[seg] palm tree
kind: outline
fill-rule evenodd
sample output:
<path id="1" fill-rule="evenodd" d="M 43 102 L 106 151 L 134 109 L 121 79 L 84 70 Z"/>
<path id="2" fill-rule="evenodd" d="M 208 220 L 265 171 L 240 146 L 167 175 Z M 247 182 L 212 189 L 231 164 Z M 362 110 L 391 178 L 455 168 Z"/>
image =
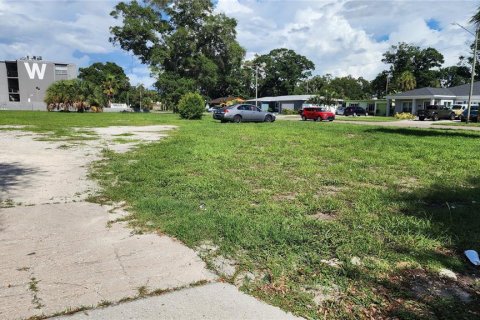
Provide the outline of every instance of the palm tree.
<path id="1" fill-rule="evenodd" d="M 412 72 L 408 71 L 404 71 L 399 77 L 397 80 L 397 85 L 400 89 L 402 91 L 408 91 L 416 88 L 416 81 L 415 77 Z"/>
<path id="2" fill-rule="evenodd" d="M 475 24 L 477 29 L 480 25 L 480 7 L 476 10 L 478 10 L 471 19 L 470 22 Z"/>

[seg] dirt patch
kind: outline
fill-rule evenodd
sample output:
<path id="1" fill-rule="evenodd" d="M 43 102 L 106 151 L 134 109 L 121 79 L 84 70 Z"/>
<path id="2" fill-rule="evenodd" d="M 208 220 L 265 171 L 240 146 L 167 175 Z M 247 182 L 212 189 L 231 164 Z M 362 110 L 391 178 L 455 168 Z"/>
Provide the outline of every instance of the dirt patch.
<path id="1" fill-rule="evenodd" d="M 297 195 L 297 193 L 295 192 L 291 192 L 289 193 L 277 194 L 272 197 L 274 201 L 292 201 L 296 199 Z"/>
<path id="2" fill-rule="evenodd" d="M 418 178 L 414 177 L 403 177 L 398 183 L 398 190 L 401 192 L 410 192 L 415 189 L 419 187 L 419 182 Z"/>
<path id="3" fill-rule="evenodd" d="M 337 218 L 333 215 L 321 212 L 316 212 L 315 214 L 309 215 L 309 217 L 316 220 L 327 221 L 331 221 L 336 219 Z"/>
<path id="4" fill-rule="evenodd" d="M 463 280 L 455 281 L 443 278 L 420 269 L 410 269 L 401 271 L 398 275 L 392 276 L 390 279 L 394 295 L 388 289 L 384 294 L 387 299 L 391 301 L 391 305 L 387 309 L 392 314 L 414 314 L 418 317 L 437 318 L 433 315 L 438 312 L 439 308 L 456 308 L 465 315 L 468 315 L 479 318 L 480 314 L 480 293 L 476 291 Z M 465 316 L 459 315 L 459 319 Z"/>
<path id="5" fill-rule="evenodd" d="M 316 192 L 315 197 L 319 198 L 321 197 L 330 196 L 334 196 L 341 192 L 343 192 L 345 189 L 346 188 L 342 186 L 326 185 L 327 186 L 323 186 Z"/>

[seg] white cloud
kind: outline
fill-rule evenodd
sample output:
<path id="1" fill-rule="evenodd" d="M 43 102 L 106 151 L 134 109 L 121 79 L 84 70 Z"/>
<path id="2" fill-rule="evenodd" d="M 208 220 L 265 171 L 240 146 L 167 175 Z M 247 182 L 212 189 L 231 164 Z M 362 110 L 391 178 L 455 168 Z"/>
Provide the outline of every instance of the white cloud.
<path id="1" fill-rule="evenodd" d="M 324 0 L 314 1 L 264 1 L 242 0 L 220 0 L 217 10 L 236 18 L 238 22 L 238 40 L 247 50 L 247 59 L 251 59 L 256 54 L 264 54 L 275 48 L 284 47 L 292 49 L 313 61 L 316 66 L 315 74 L 331 73 L 335 76 L 351 75 L 370 79 L 389 67 L 381 62 L 382 54 L 392 45 L 402 41 L 423 47 L 431 46 L 440 51 L 445 57 L 445 65 L 455 65 L 460 55 L 468 52 L 468 41 L 472 40 L 468 33 L 451 27 L 451 22 L 457 21 L 466 25 L 470 17 L 476 12 L 477 4 L 472 1 L 345 1 Z M 426 22 L 432 19 L 439 23 L 440 31 L 430 29 Z M 240 6 L 249 7 L 252 11 L 248 13 L 231 9 Z"/>
<path id="2" fill-rule="evenodd" d="M 406 42 L 421 46 L 432 46 L 445 55 L 445 65 L 457 64 L 459 54 L 469 54 L 468 44 L 473 40 L 468 33 L 450 24 L 455 21 L 465 25 L 476 10 L 478 2 L 453 0 L 448 1 L 396 0 L 387 1 L 373 0 L 368 1 L 326 0 L 309 1 L 291 0 L 217 0 L 215 12 L 222 12 L 238 20 L 237 34 L 239 42 L 247 50 L 247 59 L 251 59 L 255 54 L 264 54 L 275 48 L 286 47 L 306 56 L 316 64 L 316 74 L 330 73 L 336 76 L 346 75 L 361 76 L 370 80 L 379 72 L 387 68 L 381 61 L 382 55 L 390 46 L 399 42 Z M 153 82 L 146 67 L 130 61 L 129 56 L 108 42 L 109 27 L 119 22 L 108 15 L 119 0 L 0 0 L 0 59 L 15 59 L 27 55 L 40 55 L 49 60 L 72 62 L 81 67 L 88 66 L 99 56 L 106 57 L 123 66 L 134 84 L 142 82 L 148 85 Z M 440 30 L 431 30 L 426 22 L 433 19 L 437 22 Z"/>
<path id="3" fill-rule="evenodd" d="M 31 56 L 36 55 L 41 56 L 47 60 L 75 63 L 80 67 L 85 67 L 96 61 L 93 57 L 97 55 L 102 55 L 126 68 L 121 62 L 114 60 L 123 54 L 122 50 L 112 45 L 109 41 L 109 27 L 119 23 L 109 15 L 117 1 L 111 0 L 106 1 L 72 0 L 21 1 L 23 0 L 12 1 L 0 0 L 0 31 L 0 59 L 17 59 L 27 55 Z M 150 85 L 154 81 L 143 72 L 131 75 L 135 80 Z"/>

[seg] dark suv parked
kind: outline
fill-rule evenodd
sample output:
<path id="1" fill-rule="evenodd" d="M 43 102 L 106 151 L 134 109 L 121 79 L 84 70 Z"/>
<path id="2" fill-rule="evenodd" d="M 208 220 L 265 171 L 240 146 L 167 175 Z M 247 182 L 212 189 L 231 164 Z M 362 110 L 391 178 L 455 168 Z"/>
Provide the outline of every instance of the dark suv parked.
<path id="1" fill-rule="evenodd" d="M 344 114 L 345 116 L 354 115 L 358 116 L 362 115 L 366 116 L 366 110 L 360 107 L 354 107 L 350 106 L 350 107 L 345 108 Z"/>
<path id="2" fill-rule="evenodd" d="M 420 121 L 424 121 L 426 118 L 430 118 L 434 121 L 436 121 L 440 119 L 446 119 L 455 120 L 456 115 L 455 113 L 450 107 L 441 105 L 429 105 L 423 110 L 418 110 L 417 114 L 419 118 Z"/>

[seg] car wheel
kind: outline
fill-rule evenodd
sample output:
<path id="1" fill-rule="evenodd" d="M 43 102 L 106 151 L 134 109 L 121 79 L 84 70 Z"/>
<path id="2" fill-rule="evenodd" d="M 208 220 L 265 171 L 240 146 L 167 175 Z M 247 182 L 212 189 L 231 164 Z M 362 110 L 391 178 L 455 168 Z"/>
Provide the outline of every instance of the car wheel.
<path id="1" fill-rule="evenodd" d="M 453 121 L 454 119 L 455 121 L 455 117 L 456 118 L 454 113 L 451 113 L 449 119 Z"/>
<path id="2" fill-rule="evenodd" d="M 235 123 L 239 123 L 242 122 L 242 117 L 239 115 L 235 115 L 233 119 L 234 124 Z"/>
<path id="3" fill-rule="evenodd" d="M 439 119 L 438 114 L 434 114 L 432 117 L 433 122 L 434 121 L 438 121 Z"/>
<path id="4" fill-rule="evenodd" d="M 272 116 L 270 115 L 266 115 L 265 120 L 263 121 L 268 122 L 272 122 L 273 120 Z"/>
<path id="5" fill-rule="evenodd" d="M 425 117 L 419 117 L 420 122 L 421 121 L 424 121 L 425 119 Z"/>
<path id="6" fill-rule="evenodd" d="M 302 121 L 306 121 L 307 120 L 305 116 L 303 116 L 301 117 Z"/>
<path id="7" fill-rule="evenodd" d="M 317 117 L 312 120 L 317 121 L 320 119 Z"/>

